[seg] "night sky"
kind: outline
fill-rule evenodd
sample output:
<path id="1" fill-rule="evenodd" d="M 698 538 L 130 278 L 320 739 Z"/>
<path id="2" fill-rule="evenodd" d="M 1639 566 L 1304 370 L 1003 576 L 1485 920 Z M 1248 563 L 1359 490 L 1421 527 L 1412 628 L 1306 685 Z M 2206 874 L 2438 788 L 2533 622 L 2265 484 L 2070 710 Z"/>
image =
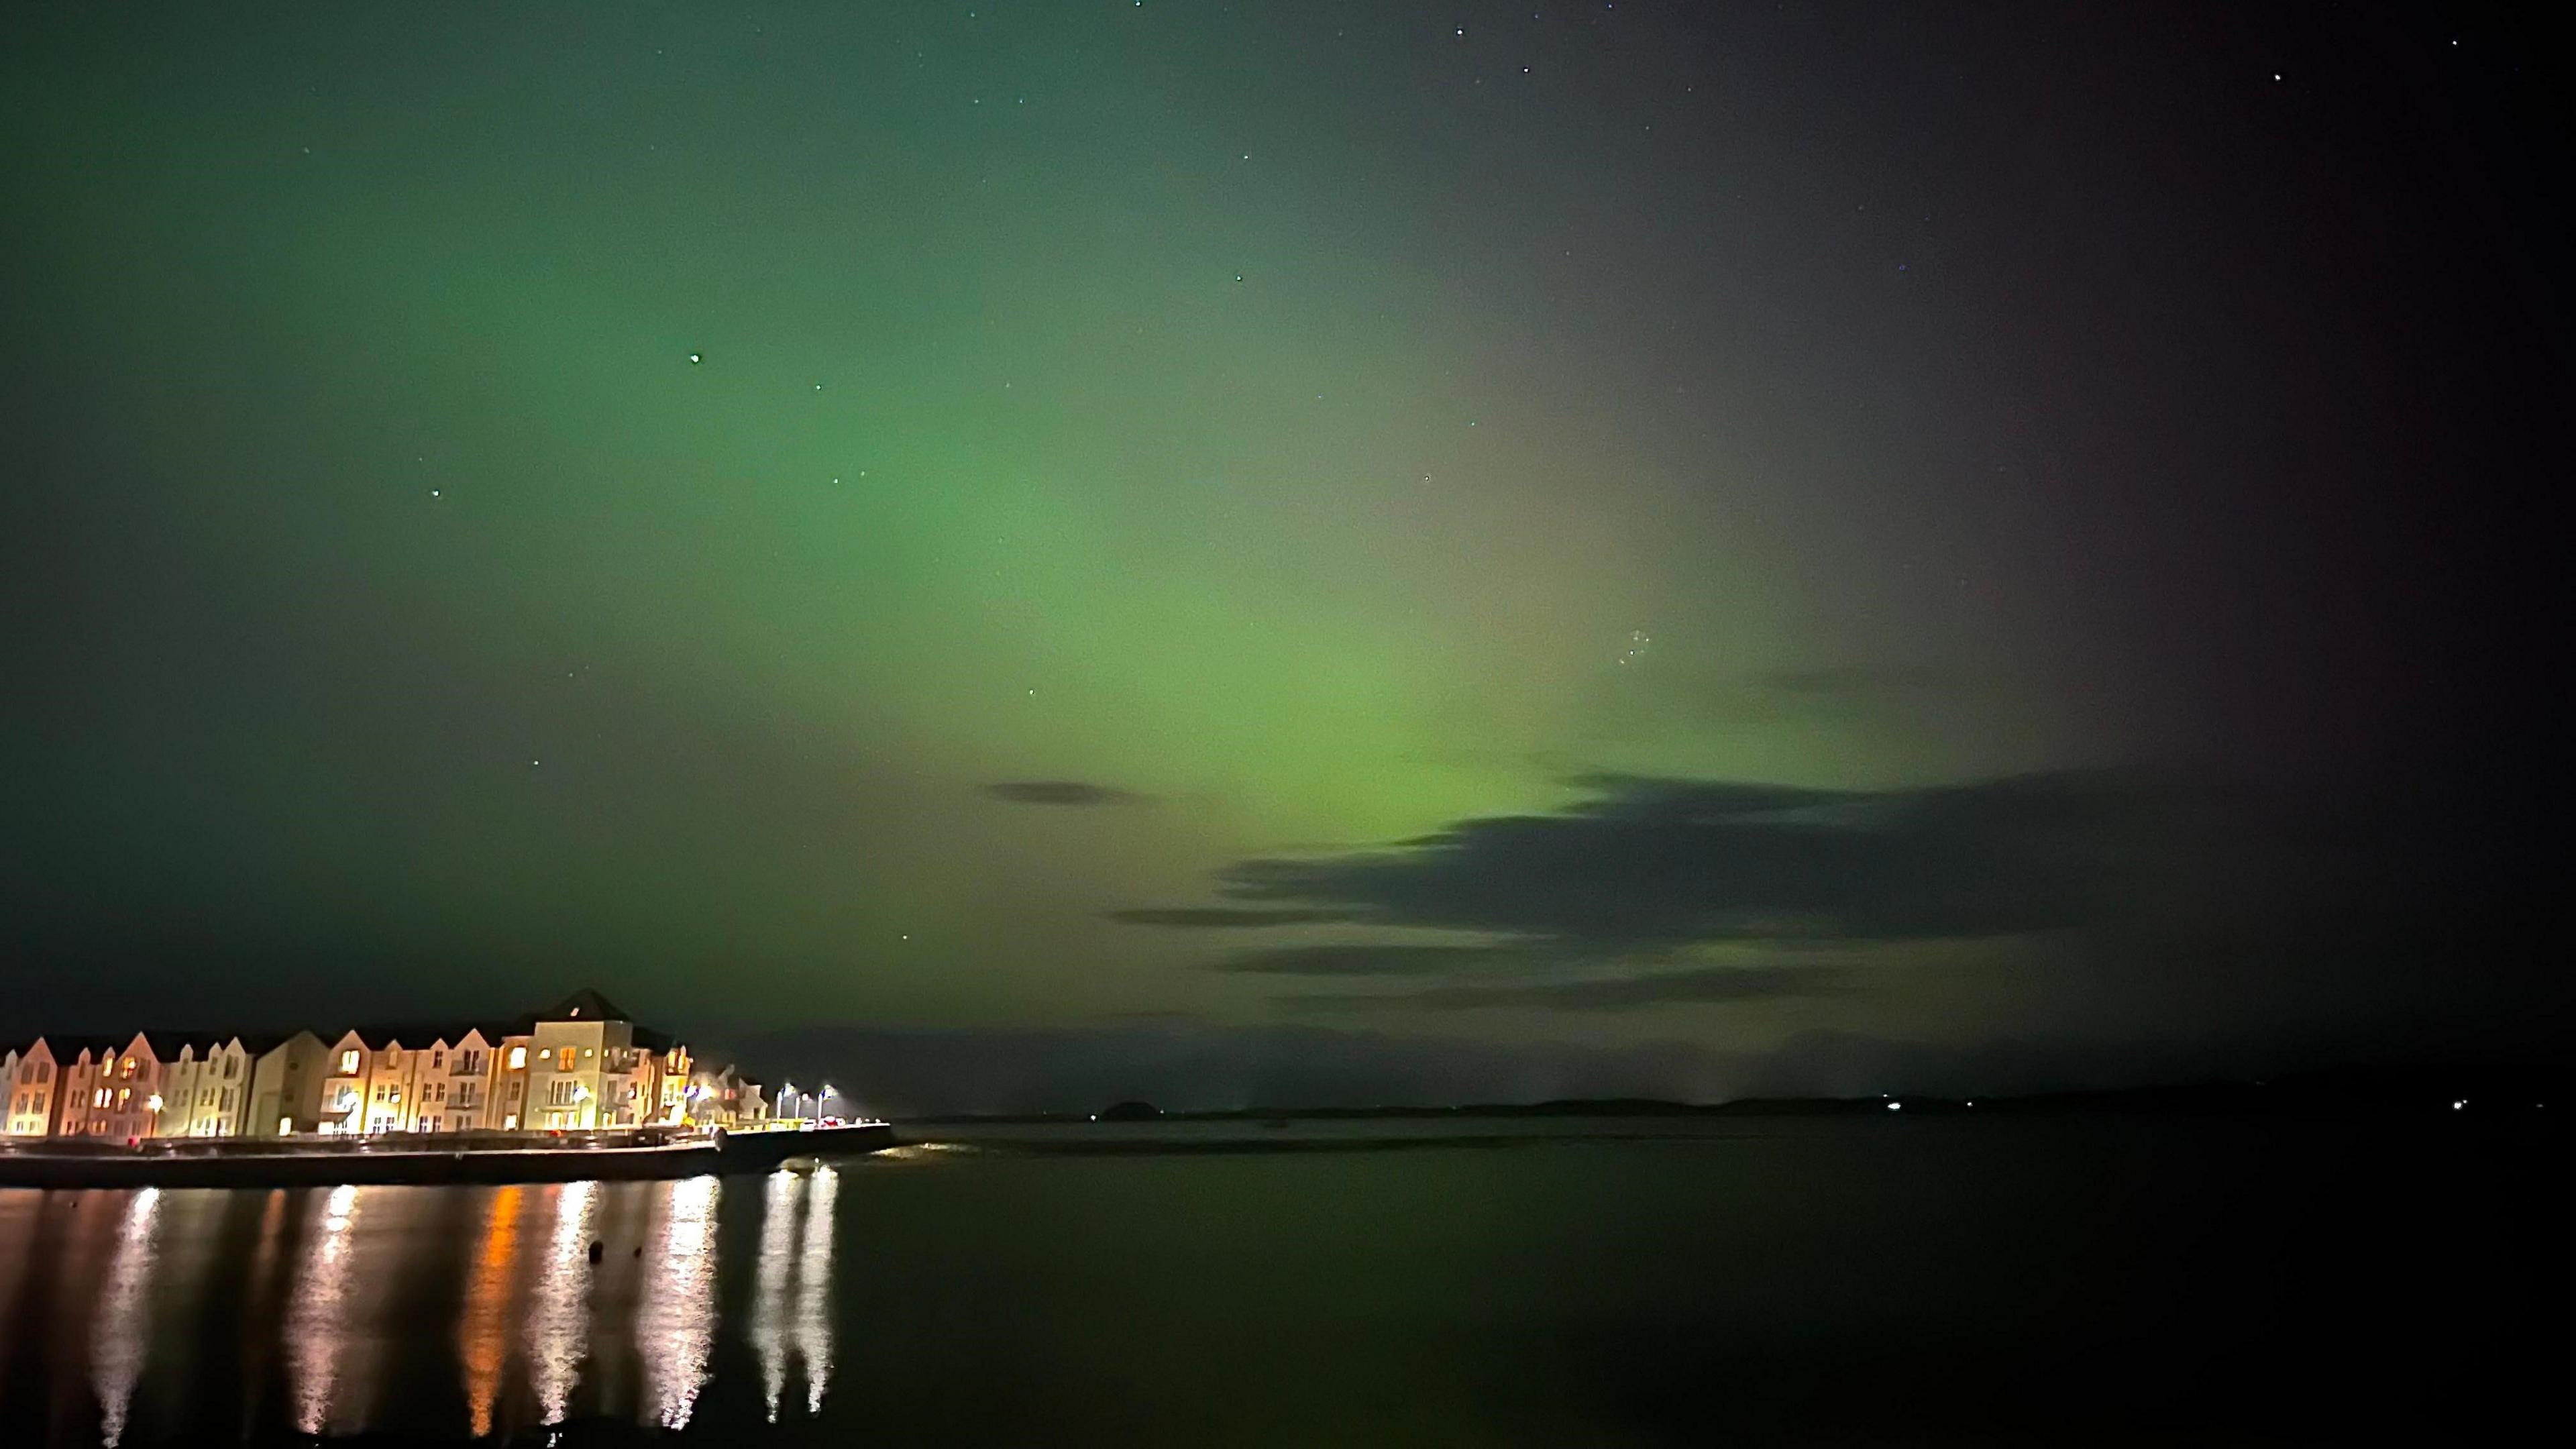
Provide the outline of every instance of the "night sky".
<path id="1" fill-rule="evenodd" d="M 52 7 L 18 16 L 0 60 L 0 304 L 10 460 L 0 490 L 0 1026 L 58 1030 L 495 1015 L 595 984 L 651 1020 L 914 1108 L 1524 1097 L 2104 1084 L 2365 1059 L 2527 1057 L 2559 1039 L 2564 925 L 2539 909 L 2563 773 L 2543 699 L 2566 612 L 2535 500 L 2562 473 L 2542 208 L 2563 147 L 2513 22 L 2447 7 L 994 3 L 956 5 Z"/>

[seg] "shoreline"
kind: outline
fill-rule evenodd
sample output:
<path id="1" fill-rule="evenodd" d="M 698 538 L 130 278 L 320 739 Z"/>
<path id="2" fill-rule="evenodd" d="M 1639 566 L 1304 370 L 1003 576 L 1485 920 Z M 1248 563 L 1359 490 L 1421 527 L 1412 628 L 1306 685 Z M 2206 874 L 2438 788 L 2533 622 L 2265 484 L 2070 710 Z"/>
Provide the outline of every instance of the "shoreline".
<path id="1" fill-rule="evenodd" d="M 584 1142 L 573 1145 L 487 1145 L 435 1148 L 374 1138 L 347 1145 L 241 1143 L 173 1149 L 115 1147 L 102 1150 L 0 1148 L 0 1188 L 66 1189 L 111 1188 L 254 1188 L 352 1185 L 545 1183 L 590 1180 L 664 1180 L 711 1174 L 766 1173 L 792 1158 L 866 1155 L 897 1145 L 891 1126 L 874 1124 L 811 1130 L 739 1133 L 675 1142 Z"/>

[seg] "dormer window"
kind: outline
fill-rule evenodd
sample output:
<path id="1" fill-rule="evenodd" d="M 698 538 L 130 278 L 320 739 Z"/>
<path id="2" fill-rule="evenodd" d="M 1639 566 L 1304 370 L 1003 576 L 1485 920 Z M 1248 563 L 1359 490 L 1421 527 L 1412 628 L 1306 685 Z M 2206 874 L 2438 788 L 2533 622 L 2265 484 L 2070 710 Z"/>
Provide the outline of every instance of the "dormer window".
<path id="1" fill-rule="evenodd" d="M 346 1049 L 340 1055 L 339 1072 L 345 1075 L 357 1072 L 360 1053 L 355 1049 Z"/>

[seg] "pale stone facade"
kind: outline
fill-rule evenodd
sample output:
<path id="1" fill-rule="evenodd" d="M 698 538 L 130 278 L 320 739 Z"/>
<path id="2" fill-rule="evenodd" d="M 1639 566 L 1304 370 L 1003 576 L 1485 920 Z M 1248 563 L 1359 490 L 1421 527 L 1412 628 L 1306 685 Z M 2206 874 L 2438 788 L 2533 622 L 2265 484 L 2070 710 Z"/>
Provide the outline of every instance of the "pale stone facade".
<path id="1" fill-rule="evenodd" d="M 6 1079 L 9 1095 L 5 1128 L 7 1135 L 39 1137 L 54 1133 L 62 1073 L 49 1042 L 40 1037 L 23 1051 L 13 1050 L 9 1053 Z"/>
<path id="2" fill-rule="evenodd" d="M 5 1130 L 16 1136 L 72 1136 L 133 1143 L 151 1137 L 198 1138 L 624 1130 L 657 1125 L 738 1126 L 767 1120 L 758 1085 L 700 1063 L 686 1048 L 643 1031 L 598 993 L 585 991 L 515 1024 L 350 1029 L 328 1038 L 309 1032 L 254 1040 L 232 1035 L 178 1038 L 140 1032 L 124 1042 L 42 1039 L 0 1055 L 0 1085 L 7 1088 Z"/>
<path id="3" fill-rule="evenodd" d="M 182 1042 L 174 1059 L 166 1068 L 155 1132 L 162 1137 L 236 1137 L 246 1135 L 252 1055 L 239 1036 L 219 1040 Z"/>
<path id="4" fill-rule="evenodd" d="M 298 1031 L 260 1053 L 252 1068 L 244 1135 L 271 1137 L 315 1133 L 320 1127 L 327 1061 L 325 1044 L 311 1031 Z"/>
<path id="5" fill-rule="evenodd" d="M 80 1136 L 135 1143 L 156 1135 L 165 1068 L 159 1050 L 144 1033 L 136 1033 L 122 1049 L 83 1047 L 64 1073 L 64 1092 L 58 1111 L 56 1134 L 64 1136 Z"/>

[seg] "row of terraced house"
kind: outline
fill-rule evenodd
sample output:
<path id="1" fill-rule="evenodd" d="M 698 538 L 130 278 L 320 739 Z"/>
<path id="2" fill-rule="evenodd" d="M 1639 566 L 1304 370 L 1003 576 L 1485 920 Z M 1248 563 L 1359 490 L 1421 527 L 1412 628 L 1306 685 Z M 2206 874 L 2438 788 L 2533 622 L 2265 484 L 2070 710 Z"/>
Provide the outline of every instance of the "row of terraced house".
<path id="1" fill-rule="evenodd" d="M 770 1115 L 760 1087 L 728 1068 L 697 1062 L 685 1046 L 639 1026 L 595 991 L 583 991 L 543 1012 L 508 1022 L 349 1029 L 330 1039 L 307 1029 L 282 1034 L 137 1032 L 125 1040 L 45 1038 L 0 1053 L 0 1079 L 8 1088 L 5 1132 L 10 1137 L 86 1138 L 129 1143 L 157 1137 L 263 1137 L 421 1133 L 592 1131 L 658 1126 L 764 1127 Z"/>

